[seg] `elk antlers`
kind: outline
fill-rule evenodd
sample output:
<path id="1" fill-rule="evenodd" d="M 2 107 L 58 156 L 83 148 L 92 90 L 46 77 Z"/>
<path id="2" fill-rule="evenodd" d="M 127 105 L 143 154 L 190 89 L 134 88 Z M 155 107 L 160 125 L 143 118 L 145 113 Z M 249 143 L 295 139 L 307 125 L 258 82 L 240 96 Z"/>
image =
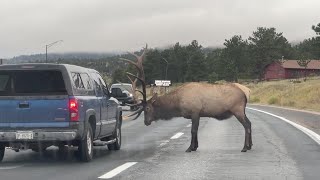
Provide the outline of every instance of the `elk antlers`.
<path id="1" fill-rule="evenodd" d="M 120 58 L 120 59 L 129 63 L 133 65 L 137 68 L 138 72 L 137 75 L 131 74 L 133 73 L 126 72 L 127 76 L 131 82 L 133 86 L 133 88 L 135 92 L 133 92 L 135 96 L 135 93 L 136 91 L 142 94 L 143 98 L 139 103 L 133 105 L 139 106 L 143 106 L 136 111 L 131 114 L 124 117 L 124 119 L 136 115 L 136 116 L 134 119 L 134 120 L 138 118 L 140 116 L 144 109 L 146 105 L 147 100 L 146 95 L 146 89 L 145 76 L 143 66 L 143 61 L 146 54 L 147 48 L 147 44 L 142 54 L 139 56 L 133 53 L 129 52 L 129 53 L 135 57 L 136 57 L 137 61 L 135 62 L 131 60 L 123 58 Z M 138 79 L 141 83 L 142 87 L 142 91 L 136 89 L 136 85 Z M 133 79 L 129 77 L 134 77 L 135 79 L 134 81 Z"/>

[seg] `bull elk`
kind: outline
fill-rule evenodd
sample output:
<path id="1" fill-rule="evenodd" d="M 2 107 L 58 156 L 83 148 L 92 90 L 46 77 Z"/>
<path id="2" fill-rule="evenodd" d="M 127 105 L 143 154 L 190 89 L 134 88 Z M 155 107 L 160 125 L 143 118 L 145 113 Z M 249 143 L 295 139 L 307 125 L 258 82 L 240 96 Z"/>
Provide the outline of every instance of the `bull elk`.
<path id="1" fill-rule="evenodd" d="M 140 107 L 137 111 L 128 116 L 132 117 L 132 116 L 136 115 L 135 119 L 139 117 L 142 112 L 144 112 L 144 125 L 149 126 L 154 121 L 161 120 L 159 119 L 168 120 L 177 117 L 183 117 L 192 120 L 191 136 L 192 135 L 190 147 L 185 151 L 187 152 L 196 151 L 198 147 L 198 136 L 197 136 L 200 117 L 211 117 L 220 120 L 228 119 L 232 116 L 235 116 L 245 129 L 245 140 L 242 152 L 245 152 L 251 149 L 252 145 L 251 124 L 245 113 L 246 104 L 251 90 L 246 87 L 237 83 L 224 84 L 220 85 L 216 84 L 198 83 L 195 82 L 189 83 L 177 88 L 169 93 L 162 96 L 155 95 L 147 101 L 146 96 L 146 86 L 144 72 L 142 64 L 147 48 L 147 46 L 141 56 L 138 56 L 134 54 L 138 61 L 134 62 L 129 60 L 125 60 L 138 68 L 138 76 L 132 74 L 127 72 L 127 74 L 136 78 L 142 83 L 142 91 L 138 91 L 143 95 L 143 99 L 139 103 Z"/>

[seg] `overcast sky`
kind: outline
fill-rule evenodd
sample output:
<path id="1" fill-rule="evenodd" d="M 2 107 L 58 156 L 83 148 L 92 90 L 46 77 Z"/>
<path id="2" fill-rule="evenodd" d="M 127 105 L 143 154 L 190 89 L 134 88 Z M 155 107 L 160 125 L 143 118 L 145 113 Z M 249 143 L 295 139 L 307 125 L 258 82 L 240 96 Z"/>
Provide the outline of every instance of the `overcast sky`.
<path id="1" fill-rule="evenodd" d="M 64 41 L 51 47 L 48 52 L 95 52 L 128 51 L 138 50 L 148 43 L 150 47 L 161 47 L 179 42 L 183 44 L 189 43 L 195 39 L 204 46 L 221 46 L 225 39 L 229 39 L 234 35 L 241 35 L 246 39 L 259 26 L 276 28 L 278 32 L 283 32 L 285 37 L 291 42 L 314 36 L 311 26 L 320 23 L 320 0 L 0 0 L 0 58 L 8 58 L 20 55 L 45 53 L 45 45 L 60 39 Z"/>

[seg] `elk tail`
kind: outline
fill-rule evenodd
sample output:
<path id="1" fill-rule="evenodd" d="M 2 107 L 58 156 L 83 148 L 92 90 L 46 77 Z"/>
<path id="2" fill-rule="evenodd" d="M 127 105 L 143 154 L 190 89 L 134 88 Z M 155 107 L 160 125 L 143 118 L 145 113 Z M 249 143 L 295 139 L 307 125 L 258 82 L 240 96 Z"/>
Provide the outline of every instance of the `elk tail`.
<path id="1" fill-rule="evenodd" d="M 247 87 L 238 83 L 233 83 L 233 84 L 243 91 L 247 99 L 247 101 L 249 101 L 250 95 L 251 90 Z"/>

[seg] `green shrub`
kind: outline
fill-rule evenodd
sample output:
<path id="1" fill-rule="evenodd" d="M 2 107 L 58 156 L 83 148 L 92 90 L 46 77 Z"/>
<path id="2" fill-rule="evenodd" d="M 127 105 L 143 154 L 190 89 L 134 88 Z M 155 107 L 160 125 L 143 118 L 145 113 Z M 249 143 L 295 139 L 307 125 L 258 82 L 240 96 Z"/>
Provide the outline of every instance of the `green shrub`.
<path id="1" fill-rule="evenodd" d="M 260 102 L 260 99 L 257 97 L 254 97 L 250 98 L 250 100 L 251 103 L 256 103 Z"/>
<path id="2" fill-rule="evenodd" d="M 271 97 L 268 101 L 268 104 L 275 104 L 279 103 L 279 99 L 275 97 Z"/>

